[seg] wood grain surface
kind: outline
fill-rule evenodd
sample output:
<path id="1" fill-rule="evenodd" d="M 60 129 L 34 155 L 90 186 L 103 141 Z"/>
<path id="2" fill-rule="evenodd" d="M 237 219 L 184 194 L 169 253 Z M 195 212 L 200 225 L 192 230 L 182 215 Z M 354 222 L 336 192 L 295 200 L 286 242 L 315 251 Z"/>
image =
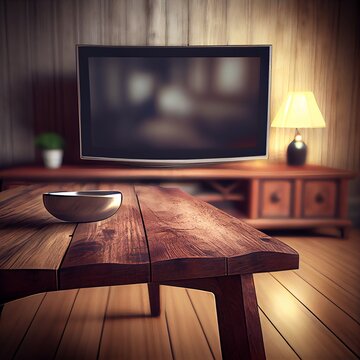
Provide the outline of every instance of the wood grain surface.
<path id="1" fill-rule="evenodd" d="M 301 252 L 303 261 L 308 265 L 305 269 L 311 273 L 315 271 L 318 273 L 319 281 L 325 277 L 330 279 L 336 277 L 339 283 L 329 285 L 329 283 L 325 286 L 327 293 L 336 304 L 341 304 L 346 302 L 348 308 L 355 316 L 358 319 L 360 315 L 359 308 L 354 307 L 354 302 L 347 299 L 354 297 L 359 298 L 360 290 L 360 286 L 357 272 L 352 269 L 359 269 L 359 262 L 357 257 L 360 253 L 360 244 L 357 238 L 350 240 L 346 240 L 344 244 L 340 244 L 333 238 L 329 238 L 327 242 L 318 241 L 317 237 L 310 238 L 306 242 L 296 238 L 290 239 L 286 238 L 286 242 L 291 246 Z M 348 246 L 352 251 L 345 251 L 344 246 Z M 337 287 L 341 283 L 342 292 Z M 304 271 L 300 268 L 301 273 Z"/>
<path id="2" fill-rule="evenodd" d="M 331 331 L 310 311 L 297 300 L 285 287 L 269 274 L 255 274 L 254 276 L 257 293 L 257 298 L 259 306 L 268 316 L 272 323 L 284 337 L 301 359 L 337 359 L 354 359 L 358 357 L 347 347 L 343 345 L 341 340 Z"/>
<path id="3" fill-rule="evenodd" d="M 218 326 L 213 326 L 213 324 L 217 324 L 217 319 L 215 299 L 215 295 L 210 292 L 200 291 L 193 289 L 186 289 L 187 296 L 190 300 L 192 306 L 199 320 L 202 325 L 203 330 L 214 358 L 217 359 L 221 359 L 221 350 L 219 338 L 219 333 Z M 163 292 L 163 288 L 168 289 L 168 287 L 161 286 L 161 289 Z M 170 289 L 173 291 L 175 289 Z"/>
<path id="4" fill-rule="evenodd" d="M 59 274 L 59 289 L 123 284 L 130 283 L 150 282 L 150 269 L 147 243 L 137 200 L 133 187 L 128 185 L 100 184 L 99 189 L 115 189 L 123 193 L 123 201 L 119 210 L 111 217 L 102 221 L 89 223 L 82 223 L 77 226 L 70 246 L 63 260 Z"/>
<path id="5" fill-rule="evenodd" d="M 234 276 L 218 281 L 218 286 L 219 290 L 215 293 L 218 323 L 219 324 L 222 353 L 224 359 L 233 359 L 237 358 L 250 359 L 265 359 L 265 353 L 258 310 L 255 289 L 252 275 L 245 275 L 241 276 Z"/>
<path id="6" fill-rule="evenodd" d="M 71 290 L 63 293 L 61 297 L 57 296 L 57 292 L 51 292 L 47 293 L 42 303 L 27 332 L 26 337 L 21 343 L 14 358 L 15 359 L 21 359 L 28 358 L 28 354 L 32 352 L 32 358 L 41 359 L 53 359 L 56 353 L 58 346 L 68 322 L 69 314 L 73 306 L 79 290 Z M 52 326 L 45 332 L 42 331 L 43 326 L 48 321 L 52 322 Z M 41 333 L 41 337 L 37 335 Z"/>
<path id="7" fill-rule="evenodd" d="M 172 359 L 172 353 L 171 345 L 169 337 L 166 320 L 165 311 L 158 317 L 151 317 L 146 284 L 140 285 L 130 285 L 115 287 L 111 287 L 110 290 L 104 323 L 99 352 L 96 356 L 100 359 L 129 359 L 133 360 L 142 359 Z"/>
<path id="8" fill-rule="evenodd" d="M 148 287 L 149 299 L 150 308 L 151 316 L 159 316 L 161 311 L 160 294 L 160 288 L 159 284 L 155 283 L 148 283 Z"/>
<path id="9" fill-rule="evenodd" d="M 305 281 L 309 283 L 334 304 L 340 308 L 345 313 L 350 317 L 359 323 L 360 323 L 360 310 L 357 297 L 350 293 L 343 287 L 337 283 L 333 281 L 327 276 L 323 274 L 304 260 L 300 260 L 300 266 L 297 272 L 298 276 Z M 353 253 L 356 257 L 359 254 Z M 304 258 L 308 261 L 307 257 L 305 255 Z M 357 264 L 351 263 L 357 266 Z"/>
<path id="10" fill-rule="evenodd" d="M 186 289 L 180 287 L 178 288 L 174 287 L 162 286 L 161 290 L 164 295 L 162 298 L 164 305 L 164 310 L 166 317 L 167 325 L 173 354 L 172 359 L 221 359 L 221 354 L 219 338 L 217 338 L 215 353 L 208 343 L 208 339 L 204 334 L 204 328 L 198 320 L 192 304 L 189 300 Z M 213 331 L 217 331 L 216 321 L 215 324 Z M 215 314 L 215 306 L 210 310 Z"/>
<path id="11" fill-rule="evenodd" d="M 57 289 L 57 282 L 56 273 L 71 239 L 76 224 L 64 223 L 51 216 L 45 209 L 42 203 L 42 193 L 51 190 L 54 186 L 32 186 L 8 192 L 2 193 L 2 198 L 0 204 L 0 294 L 0 302 L 42 291 L 48 291 Z M 57 188 L 65 188 L 60 184 Z"/>
<path id="12" fill-rule="evenodd" d="M 163 283 L 166 285 L 196 289 L 212 292 L 215 296 L 217 318 L 222 354 L 223 358 L 228 359 L 265 359 L 265 354 L 255 291 L 252 274 L 241 275 L 200 279 L 176 280 Z"/>
<path id="13" fill-rule="evenodd" d="M 44 293 L 33 296 L 26 297 L 18 301 L 10 302 L 4 306 L 4 308 L 1 314 L 0 329 L 0 358 L 5 359 L 12 359 L 20 344 L 27 333 L 29 327 L 31 326 L 34 316 L 38 311 L 43 302 L 45 295 Z"/>
<path id="14" fill-rule="evenodd" d="M 327 180 L 329 181 L 304 181 L 304 192 L 303 215 L 306 218 L 322 217 L 327 218 L 332 218 L 336 216 L 338 208 L 342 207 L 341 202 L 341 198 L 337 198 L 336 195 L 338 191 L 339 184 L 335 181 Z M 336 202 L 336 198 L 338 201 Z"/>
<path id="15" fill-rule="evenodd" d="M 299 276 L 294 272 L 290 271 L 285 273 L 277 273 L 273 274 L 274 278 L 281 283 L 317 317 L 322 319 L 323 323 L 333 332 L 337 332 L 338 338 L 350 348 L 354 351 L 357 356 L 360 357 L 360 342 L 359 344 L 360 324 L 355 319 L 351 319 L 346 313 L 335 304 L 331 302 L 324 296 L 318 296 L 316 301 L 312 300 L 316 297 L 317 290 L 307 283 Z M 340 329 L 339 324 L 343 324 Z"/>
<path id="16" fill-rule="evenodd" d="M 32 341 L 38 344 L 44 338 L 57 348 L 55 358 L 60 359 L 67 357 L 95 359 L 123 358 L 128 359 L 150 358 L 159 359 L 221 359 L 220 347 L 214 295 L 208 292 L 161 285 L 161 317 L 151 318 L 146 284 L 138 284 L 79 290 L 72 307 L 66 306 L 68 320 L 63 331 L 63 337 L 54 336 L 53 328 L 62 328 L 63 315 L 59 314 L 58 304 L 69 301 L 68 291 L 59 291 L 46 301 L 42 300 L 46 294 L 36 295 L 5 304 L 0 321 L 0 359 L 5 360 L 14 359 L 18 350 L 29 334 Z M 359 272 L 360 230 L 352 228 L 349 239 L 339 239 L 331 228 L 316 233 L 311 231 L 277 233 L 281 240 L 297 249 L 300 255 L 300 269 L 282 274 L 296 274 L 301 279 L 292 283 L 293 278 L 278 277 L 279 273 L 254 275 L 266 355 L 267 360 L 292 359 L 346 359 L 357 358 L 354 347 L 349 347 L 349 342 L 344 343 L 342 335 L 355 336 L 353 327 L 347 328 L 352 319 L 360 323 L 360 293 L 348 290 L 358 283 Z M 27 347 L 27 358 L 36 358 L 39 349 Z M 339 261 L 347 266 L 345 274 L 331 266 Z M 41 326 L 32 331 L 32 324 L 36 324 L 39 315 L 42 319 Z M 350 273 L 357 275 L 351 282 L 343 283 Z M 333 315 L 327 311 L 335 305 L 339 308 Z M 335 321 L 339 311 L 343 313 L 341 321 Z M 304 297 L 295 290 L 304 288 Z M 325 311 L 314 308 L 318 302 Z M 330 330 L 328 321 L 331 317 L 334 321 Z M 46 319 L 40 309 L 45 305 Z M 318 261 L 320 256 L 328 261 Z M 54 302 L 54 306 L 50 306 L 49 302 Z M 303 252 L 304 248 L 311 251 Z"/>
<path id="17" fill-rule="evenodd" d="M 351 221 L 346 219 L 315 219 L 310 220 L 306 219 L 246 219 L 246 222 L 250 225 L 256 227 L 261 226 L 262 229 L 297 229 L 313 227 L 313 228 L 320 227 L 326 227 L 324 228 L 333 227 L 351 227 Z"/>
<path id="18" fill-rule="evenodd" d="M 231 274 L 240 274 L 298 268 L 298 254 L 291 248 L 255 229 L 208 204 L 198 200 L 177 189 L 154 187 L 135 186 L 147 234 L 152 270 L 152 280 L 157 281 L 220 276 Z"/>
<path id="19" fill-rule="evenodd" d="M 286 180 L 267 181 L 261 181 L 260 188 L 260 211 L 261 217 L 266 218 L 288 218 L 292 217 L 293 210 L 292 207 L 293 201 L 292 197 L 293 191 L 293 182 Z"/>
<path id="20" fill-rule="evenodd" d="M 100 288 L 80 289 L 77 293 L 75 301 L 68 318 L 65 329 L 62 336 L 57 350 L 55 359 L 77 359 L 81 358 L 86 359 L 96 359 L 100 342 L 103 325 L 99 320 L 104 318 L 106 313 L 110 288 Z M 63 294 L 68 293 L 65 290 Z"/>
<path id="21" fill-rule="evenodd" d="M 248 162 L 188 168 L 129 168 L 65 166 L 56 170 L 50 170 L 38 167 L 28 167 L 0 170 L 0 177 L 3 176 L 2 188 L 7 189 L 22 185 L 36 182 L 69 181 L 77 181 L 84 184 L 91 179 L 97 182 L 106 181 L 130 181 L 140 184 L 157 183 L 165 187 L 179 187 L 200 199 L 215 204 L 219 208 L 238 218 L 242 219 L 258 229 L 285 228 L 306 228 L 330 226 L 338 226 L 344 237 L 351 223 L 347 218 L 347 182 L 356 174 L 349 171 L 310 165 L 298 167 L 288 166 L 284 163 L 263 161 Z M 317 184 L 332 184 L 331 188 L 318 186 Z"/>
<path id="22" fill-rule="evenodd" d="M 76 71 L 75 44 L 148 45 L 246 45 L 273 44 L 270 118 L 273 119 L 288 91 L 312 90 L 326 121 L 326 129 L 307 129 L 303 131 L 303 137 L 309 148 L 308 160 L 313 163 L 358 170 L 360 157 L 359 144 L 360 128 L 358 124 L 360 82 L 359 29 L 360 9 L 358 0 L 334 0 L 326 4 L 321 0 L 295 0 L 289 1 L 267 0 L 252 1 L 246 0 L 135 0 L 105 0 L 77 2 L 71 1 L 23 1 L 1 0 L 0 5 L 1 53 L 0 64 L 1 84 L 0 110 L 2 115 L 0 119 L 0 162 L 5 166 L 35 159 L 32 137 L 43 131 L 57 131 L 66 137 L 65 161 L 79 162 L 76 87 Z M 294 130 L 270 128 L 270 158 L 285 159 L 286 148 L 294 135 Z"/>
<path id="23" fill-rule="evenodd" d="M 71 289 L 148 282 L 150 315 L 161 319 L 159 281 L 168 280 L 176 286 L 187 286 L 211 291 L 215 294 L 222 354 L 224 358 L 265 358 L 255 291 L 251 272 L 277 269 L 297 268 L 298 254 L 290 248 L 207 204 L 194 198 L 179 190 L 121 184 L 78 185 L 86 189 L 92 188 L 120 190 L 123 196 L 123 202 L 119 211 L 107 220 L 88 223 L 72 224 L 56 221 L 45 211 L 40 195 L 53 185 L 20 188 L 2 197 L 2 220 L 1 227 L 5 240 L 0 249 L 0 288 L 2 301 L 42 291 Z M 52 358 L 56 355 L 66 357 L 70 349 L 56 346 L 67 331 L 74 331 L 66 315 L 73 306 L 80 290 L 72 290 L 63 303 L 53 302 L 48 306 L 58 306 L 60 319 L 49 334 L 49 339 L 44 346 L 39 346 L 45 339 L 32 336 L 38 332 L 47 310 L 45 303 L 25 339 L 17 350 L 16 358 L 22 358 L 36 345 L 36 358 Z M 93 333 L 86 334 L 85 328 L 77 326 L 78 330 L 72 346 L 71 354 L 81 351 L 76 347 L 82 343 L 88 348 L 90 357 L 94 355 L 97 347 L 97 358 L 100 353 L 98 340 L 104 329 L 97 327 Z M 163 356 L 164 344 L 155 342 L 150 351 Z M 108 306 L 108 297 L 101 296 L 99 305 L 106 311 Z M 132 348 L 131 356 L 142 357 L 147 353 Z M 226 275 L 246 273 L 251 275 L 233 276 Z M 64 224 L 66 232 L 56 229 Z M 69 185 L 63 185 L 62 190 L 69 189 Z M 100 356 L 114 356 L 108 352 Z M 40 274 L 48 275 L 43 279 Z M 145 297 L 139 296 L 139 302 Z M 49 274 L 43 270 L 50 270 Z"/>
<path id="24" fill-rule="evenodd" d="M 85 189 L 120 190 L 123 195 L 123 204 L 115 215 L 103 221 L 88 223 L 74 224 L 58 221 L 46 212 L 41 201 L 41 194 L 59 185 L 34 186 L 10 191 L 2 197 L 0 234 L 4 237 L 0 247 L 0 278 L 1 300 L 5 301 L 37 292 L 54 290 L 137 283 L 170 281 L 182 279 L 197 279 L 266 271 L 298 268 L 298 254 L 288 246 L 275 239 L 271 238 L 223 212 L 176 189 L 118 184 L 88 184 L 63 184 L 59 189 L 78 190 Z M 152 315 L 158 315 L 160 311 L 158 284 L 150 288 L 150 301 Z"/>

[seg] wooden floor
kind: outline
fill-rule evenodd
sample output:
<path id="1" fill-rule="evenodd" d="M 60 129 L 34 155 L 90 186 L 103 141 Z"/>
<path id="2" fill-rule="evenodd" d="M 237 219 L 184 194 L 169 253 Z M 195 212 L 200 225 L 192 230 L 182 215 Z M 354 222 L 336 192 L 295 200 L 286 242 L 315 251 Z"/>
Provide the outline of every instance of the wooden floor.
<path id="1" fill-rule="evenodd" d="M 167 287 L 161 287 L 162 311 L 160 318 L 150 318 L 146 285 L 131 285 L 66 291 L 55 293 L 40 294 L 10 303 L 5 306 L 0 321 L 0 359 L 163 359 L 221 359 L 213 294 L 198 291 Z M 360 230 L 352 230 L 349 240 L 340 239 L 330 230 L 324 234 L 306 233 L 274 233 L 277 237 L 296 249 L 300 254 L 300 270 L 293 271 L 259 274 L 255 276 L 255 281 L 267 359 L 351 359 L 360 357 Z"/>

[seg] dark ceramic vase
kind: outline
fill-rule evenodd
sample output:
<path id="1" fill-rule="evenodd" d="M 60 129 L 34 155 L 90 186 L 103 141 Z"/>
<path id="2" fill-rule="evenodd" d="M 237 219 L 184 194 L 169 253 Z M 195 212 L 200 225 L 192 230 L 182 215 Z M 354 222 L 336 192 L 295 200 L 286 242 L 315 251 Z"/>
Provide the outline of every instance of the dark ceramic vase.
<path id="1" fill-rule="evenodd" d="M 305 143 L 301 140 L 293 140 L 289 145 L 287 149 L 287 161 L 288 165 L 296 166 L 300 166 L 305 164 L 307 152 L 307 147 Z"/>

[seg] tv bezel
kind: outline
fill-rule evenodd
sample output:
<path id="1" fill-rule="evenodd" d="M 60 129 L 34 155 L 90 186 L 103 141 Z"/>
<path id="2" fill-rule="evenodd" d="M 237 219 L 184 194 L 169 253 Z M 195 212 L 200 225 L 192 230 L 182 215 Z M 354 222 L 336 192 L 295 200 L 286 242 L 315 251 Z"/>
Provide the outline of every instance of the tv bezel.
<path id="1" fill-rule="evenodd" d="M 126 164 L 130 164 L 150 166 L 178 166 L 225 163 L 247 160 L 267 159 L 269 150 L 270 106 L 271 66 L 271 61 L 272 45 L 267 45 L 209 46 L 205 45 L 201 46 L 123 46 L 93 45 L 77 44 L 76 49 L 77 83 L 80 149 L 80 159 L 85 160 L 91 160 L 114 161 Z M 260 78 L 265 77 L 268 81 L 265 89 L 259 89 L 266 92 L 265 96 L 260 94 L 266 101 L 266 132 L 263 140 L 265 140 L 265 154 L 261 155 L 241 156 L 220 158 L 169 159 L 141 159 L 84 155 L 82 116 L 89 116 L 89 110 L 84 108 L 84 91 L 81 91 L 81 86 L 80 77 L 88 78 L 88 59 L 91 57 L 114 57 L 114 52 L 117 57 L 156 57 L 215 57 L 214 50 L 216 50 L 216 57 L 260 57 Z"/>

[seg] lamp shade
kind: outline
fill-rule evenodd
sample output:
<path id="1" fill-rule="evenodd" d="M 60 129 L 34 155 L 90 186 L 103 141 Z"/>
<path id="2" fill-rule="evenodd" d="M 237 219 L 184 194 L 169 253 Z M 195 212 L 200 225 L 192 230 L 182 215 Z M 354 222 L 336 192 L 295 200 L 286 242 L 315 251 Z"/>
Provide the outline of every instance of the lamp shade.
<path id="1" fill-rule="evenodd" d="M 294 128 L 321 128 L 325 127 L 325 122 L 312 92 L 290 92 L 285 100 L 282 104 L 277 114 L 272 123 L 271 127 Z"/>

